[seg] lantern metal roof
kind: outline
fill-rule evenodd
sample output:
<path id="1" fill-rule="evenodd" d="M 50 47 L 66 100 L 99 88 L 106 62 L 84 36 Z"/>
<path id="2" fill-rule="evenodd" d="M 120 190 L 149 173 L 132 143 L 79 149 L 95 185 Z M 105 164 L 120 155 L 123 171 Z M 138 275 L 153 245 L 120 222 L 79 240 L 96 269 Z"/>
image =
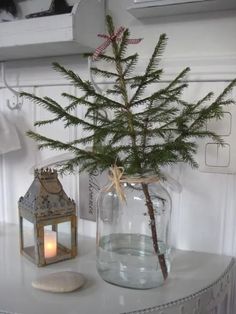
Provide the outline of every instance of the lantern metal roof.
<path id="1" fill-rule="evenodd" d="M 21 215 L 30 221 L 33 221 L 48 218 L 48 217 L 53 218 L 76 214 L 76 209 L 75 202 L 67 196 L 58 178 L 58 174 L 56 169 L 36 169 L 34 173 L 34 180 L 26 193 L 23 197 L 20 197 L 18 204 Z"/>

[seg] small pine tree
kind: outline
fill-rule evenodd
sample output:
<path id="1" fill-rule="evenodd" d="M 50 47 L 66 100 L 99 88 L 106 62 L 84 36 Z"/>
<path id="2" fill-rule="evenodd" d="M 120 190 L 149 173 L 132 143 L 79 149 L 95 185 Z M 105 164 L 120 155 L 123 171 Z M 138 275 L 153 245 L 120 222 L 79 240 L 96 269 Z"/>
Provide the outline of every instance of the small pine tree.
<path id="1" fill-rule="evenodd" d="M 102 171 L 114 165 L 123 167 L 126 175 L 138 175 L 142 177 L 146 171 L 151 171 L 161 178 L 161 167 L 179 162 L 185 162 L 194 167 L 198 167 L 193 155 L 197 152 L 197 144 L 196 139 L 208 137 L 223 145 L 222 139 L 215 133 L 206 129 L 204 124 L 211 119 L 222 119 L 225 106 L 235 103 L 227 97 L 235 85 L 236 80 L 232 81 L 222 92 L 219 96 L 212 100 L 213 96 L 212 91 L 196 102 L 187 102 L 182 99 L 182 93 L 188 86 L 185 79 L 190 68 L 185 68 L 176 78 L 164 87 L 158 88 L 158 84 L 155 84 L 155 91 L 146 95 L 147 87 L 153 83 L 159 83 L 163 71 L 159 67 L 160 58 L 167 43 L 167 35 L 161 34 L 146 68 L 142 75 L 133 74 L 138 60 L 138 54 L 126 55 L 127 47 L 129 43 L 130 33 L 128 29 L 124 29 L 120 41 L 115 38 L 111 41 L 112 55 L 100 53 L 99 58 L 109 64 L 109 69 L 105 70 L 97 67 L 92 67 L 93 74 L 114 80 L 112 87 L 107 89 L 105 94 L 99 93 L 91 82 L 84 80 L 78 75 L 57 63 L 53 63 L 54 68 L 61 73 L 84 93 L 80 98 L 67 93 L 62 94 L 69 102 L 69 106 L 63 107 L 53 99 L 46 97 L 41 98 L 28 93 L 22 93 L 23 96 L 27 97 L 54 114 L 54 118 L 50 120 L 37 121 L 35 125 L 40 126 L 58 121 L 63 121 L 65 127 L 81 125 L 88 135 L 66 143 L 59 140 L 55 140 L 32 131 L 26 132 L 29 136 L 39 143 L 39 149 L 48 148 L 72 152 L 74 157 L 60 165 L 60 171 L 65 172 L 73 172 L 79 165 L 80 171 L 87 170 L 92 172 L 98 169 Z M 150 221 L 154 249 L 159 261 L 164 278 L 168 277 L 164 254 L 160 255 L 157 236 L 154 211 L 147 184 L 143 183 L 142 186 Z M 73 109 L 82 105 L 87 108 L 85 117 L 79 117 L 73 114 Z M 106 17 L 108 36 L 115 34 L 115 30 L 111 16 Z M 81 148 L 81 144 L 94 147 L 91 151 Z M 111 114 L 107 114 L 108 110 Z"/>

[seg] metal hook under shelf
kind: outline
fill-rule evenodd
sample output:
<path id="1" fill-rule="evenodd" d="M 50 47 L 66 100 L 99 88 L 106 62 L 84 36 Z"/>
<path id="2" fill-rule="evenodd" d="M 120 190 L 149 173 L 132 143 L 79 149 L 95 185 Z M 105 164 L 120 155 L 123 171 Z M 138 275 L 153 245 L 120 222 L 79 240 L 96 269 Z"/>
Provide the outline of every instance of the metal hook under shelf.
<path id="1" fill-rule="evenodd" d="M 91 82 L 93 86 L 97 93 L 98 93 L 102 95 L 104 92 L 102 90 L 94 80 L 91 69 L 92 65 L 92 58 L 90 57 L 88 57 L 88 68 L 90 79 Z M 102 81 L 100 84 L 103 83 Z"/>
<path id="2" fill-rule="evenodd" d="M 14 94 L 16 98 L 16 102 L 13 102 L 13 105 L 10 105 L 10 101 L 8 99 L 7 101 L 7 105 L 10 110 L 20 110 L 22 107 L 23 103 L 18 101 L 20 100 L 19 99 L 20 93 L 9 86 L 6 80 L 5 69 L 5 63 L 3 62 L 1 63 L 1 67 L 2 79 L 4 84 L 6 88 L 12 92 Z"/>

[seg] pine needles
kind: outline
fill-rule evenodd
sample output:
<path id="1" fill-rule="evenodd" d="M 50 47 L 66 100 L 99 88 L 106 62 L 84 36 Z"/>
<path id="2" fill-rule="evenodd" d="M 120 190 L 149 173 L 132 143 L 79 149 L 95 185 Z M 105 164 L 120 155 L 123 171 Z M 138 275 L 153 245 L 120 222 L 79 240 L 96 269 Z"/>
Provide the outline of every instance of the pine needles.
<path id="1" fill-rule="evenodd" d="M 85 169 L 89 171 L 98 170 L 103 171 L 115 163 L 119 166 L 123 166 L 127 175 L 137 174 L 141 175 L 150 169 L 159 175 L 162 167 L 169 164 L 174 164 L 178 162 L 185 162 L 196 168 L 197 164 L 194 157 L 197 151 L 196 139 L 208 137 L 222 144 L 222 139 L 213 132 L 206 130 L 205 123 L 211 119 L 222 119 L 226 106 L 236 102 L 228 98 L 232 88 L 236 85 L 236 80 L 232 81 L 214 101 L 212 92 L 195 102 L 187 102 L 182 99 L 183 92 L 188 86 L 186 77 L 190 68 L 184 69 L 174 80 L 164 87 L 158 88 L 163 71 L 159 66 L 161 57 L 167 43 L 167 37 L 164 33 L 160 36 L 145 71 L 142 75 L 134 73 L 138 60 L 138 54 L 126 55 L 130 37 L 129 30 L 125 28 L 120 39 L 111 41 L 111 54 L 100 54 L 99 59 L 109 64 L 108 70 L 95 67 L 91 69 L 94 75 L 108 79 L 113 80 L 114 84 L 102 95 L 97 92 L 91 82 L 83 80 L 79 75 L 57 63 L 53 63 L 53 68 L 64 76 L 84 94 L 80 98 L 66 93 L 62 94 L 69 103 L 65 108 L 54 100 L 48 97 L 41 98 L 28 93 L 21 94 L 53 114 L 53 119 L 38 121 L 34 124 L 40 126 L 53 123 L 60 120 L 66 127 L 80 125 L 89 135 L 64 144 L 60 139 L 54 140 L 32 131 L 27 132 L 29 136 L 39 143 L 39 148 L 47 148 L 73 152 L 75 157 L 61 165 L 61 172 L 72 172 L 79 165 L 81 170 Z M 107 15 L 107 27 L 109 37 L 114 34 L 115 28 L 111 17 Z M 86 107 L 85 117 L 78 117 L 73 114 L 73 110 L 82 105 Z M 147 87 L 155 82 L 155 90 L 147 94 Z M 91 146 L 92 150 L 87 150 L 84 146 Z"/>

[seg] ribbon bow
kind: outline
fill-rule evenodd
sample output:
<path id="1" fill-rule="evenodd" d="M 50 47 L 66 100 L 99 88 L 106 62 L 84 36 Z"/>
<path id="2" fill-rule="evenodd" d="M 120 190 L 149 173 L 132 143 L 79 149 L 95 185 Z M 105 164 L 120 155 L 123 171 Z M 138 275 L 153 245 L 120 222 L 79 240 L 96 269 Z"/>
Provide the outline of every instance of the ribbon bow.
<path id="1" fill-rule="evenodd" d="M 106 40 L 105 42 L 96 48 L 92 57 L 92 61 L 96 61 L 102 52 L 110 45 L 112 41 L 121 40 L 121 38 L 119 37 L 125 30 L 125 28 L 124 27 L 120 27 L 116 32 L 111 35 L 102 34 L 98 34 L 98 37 L 105 38 Z M 128 44 L 137 44 L 143 39 L 128 39 Z"/>

